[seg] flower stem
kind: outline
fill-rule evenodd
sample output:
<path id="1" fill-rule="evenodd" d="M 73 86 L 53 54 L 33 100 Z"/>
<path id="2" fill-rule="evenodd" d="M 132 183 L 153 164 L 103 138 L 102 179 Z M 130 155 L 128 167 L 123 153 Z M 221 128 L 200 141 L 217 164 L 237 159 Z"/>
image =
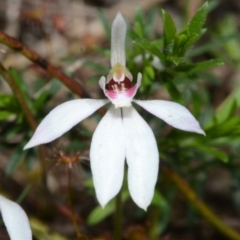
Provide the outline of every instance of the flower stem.
<path id="1" fill-rule="evenodd" d="M 80 231 L 77 219 L 76 219 L 73 209 L 72 197 L 71 182 L 72 168 L 69 167 L 68 170 L 68 198 L 69 206 L 71 213 L 71 217 L 72 221 L 77 237 L 78 240 L 88 240 L 89 238 L 80 232 Z"/>
<path id="2" fill-rule="evenodd" d="M 160 233 L 159 224 L 159 220 L 161 216 L 161 209 L 158 207 L 153 207 L 151 210 L 150 214 L 149 212 L 149 217 L 147 221 L 148 221 L 148 226 L 147 231 L 148 239 L 153 240 L 160 240 Z"/>
<path id="3" fill-rule="evenodd" d="M 170 178 L 184 195 L 187 199 L 199 212 L 206 220 L 220 232 L 229 239 L 236 240 L 240 240 L 240 233 L 239 233 L 230 227 L 225 224 L 210 208 L 210 207 L 198 198 L 194 191 L 183 178 L 174 171 L 164 164 L 163 166 L 160 166 L 168 178 Z"/>
<path id="4" fill-rule="evenodd" d="M 115 199 L 115 214 L 114 218 L 115 216 L 114 223 L 114 240 L 121 240 L 122 224 L 122 190 L 120 190 L 120 191 L 117 195 Z"/>
<path id="5" fill-rule="evenodd" d="M 12 77 L 9 73 L 0 62 L 0 75 L 2 75 L 3 79 L 8 83 L 20 106 L 27 121 L 29 125 L 33 131 L 35 130 L 37 126 L 37 122 L 36 122 L 34 117 L 26 102 L 24 97 L 21 91 L 18 87 L 16 83 Z M 46 189 L 46 171 L 45 158 L 46 154 L 45 153 L 45 149 L 43 146 L 39 146 L 39 153 L 42 170 L 43 183 Z"/>
<path id="6" fill-rule="evenodd" d="M 26 57 L 31 61 L 38 65 L 50 74 L 50 75 L 55 77 L 65 84 L 70 90 L 76 94 L 81 97 L 89 97 L 89 96 L 83 89 L 80 84 L 69 77 L 60 70 L 51 64 L 50 63 L 28 47 L 14 38 L 0 31 L 0 42 L 12 49 L 16 50 L 17 51 Z"/>
<path id="7" fill-rule="evenodd" d="M 73 211 L 72 195 L 71 186 L 71 170 L 72 170 L 69 166 L 68 171 L 68 200 L 69 206 L 71 213 L 71 217 L 74 228 L 78 239 L 82 238 L 81 237 L 81 234 L 79 230 L 78 224 Z"/>

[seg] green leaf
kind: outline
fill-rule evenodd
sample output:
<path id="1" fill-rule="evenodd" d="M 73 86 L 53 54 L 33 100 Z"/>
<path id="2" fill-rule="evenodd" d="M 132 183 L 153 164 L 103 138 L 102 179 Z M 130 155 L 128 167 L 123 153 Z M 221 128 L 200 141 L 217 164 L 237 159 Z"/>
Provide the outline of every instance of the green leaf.
<path id="1" fill-rule="evenodd" d="M 55 95 L 62 85 L 60 81 L 54 80 L 51 84 L 50 88 L 47 90 L 42 92 L 38 98 L 34 101 L 33 105 L 35 110 L 38 110 L 42 108 L 45 103 Z"/>
<path id="2" fill-rule="evenodd" d="M 133 40 L 138 39 L 139 39 L 139 37 L 137 33 L 130 29 L 127 31 L 127 36 L 131 39 Z"/>
<path id="3" fill-rule="evenodd" d="M 180 71 L 184 72 L 188 71 L 192 72 L 201 71 L 210 68 L 223 65 L 225 63 L 220 59 L 210 59 L 212 60 L 207 60 L 199 63 L 193 64 L 182 64 L 175 68 L 176 71 Z"/>
<path id="4" fill-rule="evenodd" d="M 4 120 L 11 116 L 12 114 L 13 116 L 13 113 L 9 111 L 0 111 L 0 121 Z"/>
<path id="5" fill-rule="evenodd" d="M 140 89 L 144 89 L 151 85 L 154 79 L 155 75 L 155 73 L 152 67 L 151 66 L 148 66 L 144 67 L 144 68 L 142 80 L 142 84 Z"/>
<path id="6" fill-rule="evenodd" d="M 228 36 L 221 36 L 217 38 L 213 38 L 213 40 L 212 40 L 206 44 L 203 45 L 191 50 L 191 52 L 189 52 L 188 56 L 192 57 L 195 56 L 205 53 L 209 51 L 211 51 L 215 50 L 223 45 L 233 39 L 239 41 L 238 39 L 240 38 L 240 33 L 238 32 L 236 33 L 235 31 L 235 33 L 227 35 Z"/>
<path id="7" fill-rule="evenodd" d="M 208 10 L 208 6 L 207 1 L 197 12 L 190 21 L 187 28 L 185 30 L 181 31 L 179 35 L 175 37 L 175 42 L 173 52 L 174 55 L 180 57 L 184 56 L 184 55 L 189 48 L 200 38 L 205 31 L 205 30 L 201 29 L 206 19 Z"/>
<path id="8" fill-rule="evenodd" d="M 238 127 L 240 126 L 240 116 L 235 116 L 237 117 L 230 117 L 224 122 L 220 124 L 215 124 L 212 128 L 208 130 L 208 134 L 210 135 L 217 136 L 221 136 L 232 135 L 237 134 Z"/>
<path id="9" fill-rule="evenodd" d="M 26 197 L 29 192 L 31 188 L 31 186 L 29 183 L 23 190 L 20 195 L 20 197 L 19 195 L 16 201 L 16 202 L 20 204 Z"/>
<path id="10" fill-rule="evenodd" d="M 208 129 L 212 127 L 217 123 L 218 124 L 222 123 L 230 118 L 236 110 L 236 109 L 240 107 L 240 86 L 237 86 L 236 88 L 224 101 L 217 109 L 214 115 L 214 116 L 209 122 L 206 127 Z"/>
<path id="11" fill-rule="evenodd" d="M 29 89 L 27 85 L 25 83 L 25 81 L 24 81 L 20 72 L 13 68 L 9 68 L 8 70 L 10 75 L 11 75 L 13 79 L 18 86 L 19 90 L 21 90 L 21 91 L 25 98 L 27 98 L 31 95 L 27 95 L 29 94 Z"/>
<path id="12" fill-rule="evenodd" d="M 151 205 L 157 206 L 160 207 L 164 207 L 169 206 L 168 202 L 167 201 L 159 191 L 155 190 L 155 191 L 152 201 Z"/>
<path id="13" fill-rule="evenodd" d="M 235 50 L 240 48 L 239 40 L 237 39 L 232 39 L 232 40 L 225 43 L 223 47 L 224 48 L 224 52 L 222 56 L 223 57 L 226 59 L 228 59 L 236 64 L 237 63 L 238 67 L 240 66 L 239 62 L 240 62 L 240 52 Z M 235 20 L 235 17 L 228 15 L 228 16 L 221 20 L 222 21 L 218 24 L 218 28 L 217 32 L 218 36 L 226 36 L 233 33 L 239 32 L 238 30 L 238 26 Z"/>
<path id="14" fill-rule="evenodd" d="M 174 41 L 176 33 L 176 28 L 174 23 L 171 17 L 166 11 L 162 9 L 163 23 L 164 29 L 164 33 L 163 37 L 164 41 L 164 52 L 168 55 L 170 53 L 172 53 L 173 49 Z"/>
<path id="15" fill-rule="evenodd" d="M 210 68 L 218 66 L 224 65 L 224 62 L 220 59 L 213 59 L 205 61 L 195 64 L 194 63 L 194 67 L 190 70 L 193 72 L 194 71 L 200 71 Z"/>
<path id="16" fill-rule="evenodd" d="M 23 78 L 22 77 L 21 73 L 15 69 L 11 68 L 9 68 L 9 74 L 10 74 L 17 85 L 18 86 L 18 90 L 21 91 L 22 94 L 25 101 L 32 111 L 34 112 L 34 109 L 32 105 L 32 101 L 29 100 L 31 99 L 30 94 L 29 88 L 26 84 Z"/>
<path id="17" fill-rule="evenodd" d="M 90 214 L 88 217 L 87 222 L 90 225 L 94 225 L 100 222 L 113 213 L 115 209 L 115 202 L 113 198 L 103 209 L 101 206 L 97 206 Z M 126 191 L 122 193 L 122 202 L 125 202 L 129 197 L 129 193 Z"/>
<path id="18" fill-rule="evenodd" d="M 168 91 L 173 101 L 179 102 L 179 103 L 183 102 L 183 100 L 180 92 L 179 91 L 170 79 L 166 81 L 164 81 L 164 85 Z"/>
<path id="19" fill-rule="evenodd" d="M 98 53 L 99 53 L 103 56 L 105 56 L 108 60 L 110 57 L 111 53 L 110 49 L 106 49 L 102 47 L 95 45 L 94 47 L 93 45 L 93 50 L 97 52 Z"/>
<path id="20" fill-rule="evenodd" d="M 109 41 L 111 40 L 111 28 L 110 24 L 108 20 L 103 12 L 104 11 L 99 11 L 98 14 L 98 16 L 103 25 L 105 32 Z"/>
<path id="21" fill-rule="evenodd" d="M 104 74 L 104 75 L 109 72 L 109 68 L 105 66 L 102 65 L 102 64 L 91 62 L 93 61 L 87 61 L 84 63 L 84 67 L 85 66 L 93 70 L 98 72 L 100 74 Z"/>
<path id="22" fill-rule="evenodd" d="M 145 36 L 149 36 L 148 37 L 152 35 L 154 31 L 154 22 L 157 15 L 157 10 L 156 8 L 152 8 L 147 16 L 146 17 L 145 26 L 144 30 L 145 28 Z"/>
<path id="23" fill-rule="evenodd" d="M 27 153 L 27 151 L 23 151 L 23 145 L 21 144 L 15 151 L 11 156 L 9 160 L 6 168 L 5 171 L 7 175 L 11 175 L 17 168 L 24 159 Z"/>
<path id="24" fill-rule="evenodd" d="M 183 49 L 183 54 L 185 54 L 187 50 L 191 48 L 195 42 L 199 39 L 201 35 L 199 34 L 191 34 L 193 35 L 189 36 L 187 41 L 181 46 Z"/>
<path id="25" fill-rule="evenodd" d="M 188 40 L 188 38 L 186 34 L 182 33 L 176 36 L 174 41 L 175 43 L 173 47 L 173 55 L 178 57 L 182 57 L 183 56 L 185 52 L 185 48 L 184 47 Z"/>
<path id="26" fill-rule="evenodd" d="M 91 178 L 87 179 L 84 181 L 84 185 L 88 190 L 88 194 L 89 192 L 92 196 L 94 193 L 94 188 L 93 179 Z"/>
<path id="27" fill-rule="evenodd" d="M 220 150 L 220 149 L 205 146 L 196 144 L 197 145 L 194 145 L 195 148 L 205 152 L 208 154 L 209 154 L 215 157 L 225 163 L 229 162 L 228 161 L 228 155 Z"/>
<path id="28" fill-rule="evenodd" d="M 173 50 L 173 54 L 174 56 L 183 57 L 187 50 L 199 39 L 200 35 L 198 34 L 187 35 L 187 33 L 182 33 L 175 37 L 175 44 Z"/>
<path id="29" fill-rule="evenodd" d="M 46 224 L 35 218 L 31 217 L 30 219 L 30 223 L 32 231 L 34 238 L 34 239 L 43 240 L 66 240 L 68 239 L 59 234 L 51 230 L 50 229 Z"/>
<path id="30" fill-rule="evenodd" d="M 106 218 L 113 213 L 115 208 L 115 204 L 114 201 L 110 201 L 103 209 L 101 206 L 96 207 L 90 214 L 87 220 L 87 223 L 90 225 L 94 225 L 100 222 Z"/>
<path id="31" fill-rule="evenodd" d="M 165 62 L 165 57 L 161 51 L 160 51 L 156 45 L 144 39 L 136 39 L 132 42 L 145 50 L 149 51 L 152 54 L 156 56 L 163 62 Z"/>
<path id="32" fill-rule="evenodd" d="M 174 63 L 175 66 L 178 66 L 180 63 L 182 59 L 181 57 L 172 56 L 168 58 L 172 63 Z"/>
<path id="33" fill-rule="evenodd" d="M 135 22 L 134 27 L 134 31 L 138 37 L 139 39 L 139 37 L 142 38 L 144 37 L 144 34 L 143 29 L 140 23 L 139 22 Z"/>
<path id="34" fill-rule="evenodd" d="M 138 36 L 138 37 L 143 38 L 144 36 L 144 16 L 141 8 L 139 7 L 137 7 L 136 10 L 135 15 L 134 28 L 133 28 L 135 32 Z"/>
<path id="35" fill-rule="evenodd" d="M 162 38 L 152 41 L 152 45 L 153 43 L 155 46 L 159 46 L 157 47 L 159 48 L 163 47 L 163 39 Z"/>
<path id="36" fill-rule="evenodd" d="M 12 95 L 4 94 L 0 94 L 0 100 L 1 98 L 0 105 L 0 109 L 14 109 L 19 108 L 16 100 L 14 96 Z"/>
<path id="37" fill-rule="evenodd" d="M 188 26 L 188 30 L 190 34 L 190 35 L 195 34 L 199 34 L 206 19 L 208 10 L 208 2 L 206 2 L 197 12 L 193 17 L 189 23 Z"/>
<path id="38" fill-rule="evenodd" d="M 151 205 L 156 206 L 160 209 L 160 219 L 158 223 L 158 229 L 155 229 L 161 233 L 165 230 L 168 225 L 170 218 L 170 206 L 168 201 L 167 200 L 159 191 L 155 190 L 155 191 Z"/>

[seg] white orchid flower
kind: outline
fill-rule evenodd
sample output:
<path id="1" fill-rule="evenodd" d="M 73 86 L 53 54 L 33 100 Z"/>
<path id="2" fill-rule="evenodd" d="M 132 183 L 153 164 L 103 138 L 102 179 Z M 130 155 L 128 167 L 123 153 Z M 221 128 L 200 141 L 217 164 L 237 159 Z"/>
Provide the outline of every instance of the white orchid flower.
<path id="1" fill-rule="evenodd" d="M 0 213 L 1 211 L 3 221 L 6 227 L 9 234 L 11 240 L 32 240 L 32 234 L 28 219 L 26 214 L 22 208 L 16 203 L 12 201 L 11 201 L 4 197 L 0 195 Z"/>
<path id="2" fill-rule="evenodd" d="M 142 101 L 133 99 L 141 83 L 141 73 L 138 74 L 136 85 L 132 86 L 132 76 L 126 67 L 125 46 L 126 24 L 121 14 L 118 13 L 112 25 L 111 52 L 111 68 L 108 78 L 102 77 L 99 82 L 104 93 L 109 100 L 102 100 L 84 99 L 68 101 L 58 106 L 49 113 L 40 124 L 30 141 L 26 144 L 25 149 L 41 144 L 50 142 L 59 137 L 78 123 L 89 116 L 99 108 L 110 102 L 113 104 L 98 125 L 94 133 L 90 149 L 90 161 L 97 198 L 103 208 L 119 191 L 122 185 L 124 173 L 124 163 L 126 158 L 128 168 L 128 184 L 131 197 L 138 206 L 146 210 L 152 199 L 158 174 L 159 162 L 159 155 L 156 141 L 153 133 L 150 127 L 132 106 L 132 101 L 151 113 L 164 121 L 174 127 L 182 130 L 204 134 L 198 122 L 185 107 L 173 102 L 160 100 L 156 100 Z"/>

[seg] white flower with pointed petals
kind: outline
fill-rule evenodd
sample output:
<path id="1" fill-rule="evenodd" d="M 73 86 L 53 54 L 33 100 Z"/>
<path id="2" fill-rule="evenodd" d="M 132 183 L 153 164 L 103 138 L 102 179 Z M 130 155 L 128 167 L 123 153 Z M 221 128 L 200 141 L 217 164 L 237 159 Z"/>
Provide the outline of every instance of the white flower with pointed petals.
<path id="1" fill-rule="evenodd" d="M 31 230 L 27 216 L 23 209 L 16 203 L 12 201 L 11 201 L 4 197 L 0 195 L 0 213 L 1 211 L 3 221 L 6 227 L 9 234 L 11 240 L 32 240 L 32 235 Z"/>
<path id="2" fill-rule="evenodd" d="M 132 101 L 172 126 L 182 130 L 205 134 L 197 121 L 186 108 L 174 102 L 159 100 L 142 101 L 133 99 L 141 83 L 142 76 L 139 72 L 137 79 L 137 83 L 132 86 L 132 76 L 126 67 L 125 48 L 126 24 L 120 12 L 114 20 L 112 27 L 111 50 L 111 69 L 107 78 L 101 77 L 99 83 L 104 93 L 109 100 L 100 100 L 86 99 L 74 100 L 61 104 L 50 112 L 38 127 L 34 135 L 25 147 L 25 149 L 44 143 L 52 141 L 67 131 L 79 122 L 91 115 L 95 111 L 109 102 L 113 104 L 100 122 L 93 136 L 90 151 L 90 161 L 94 184 L 96 191 L 97 199 L 103 207 L 118 193 L 122 185 L 124 173 L 124 163 L 125 157 L 128 165 L 128 183 L 131 196 L 136 204 L 141 208 L 146 210 L 152 199 L 157 178 L 159 162 L 159 155 L 156 141 L 153 132 L 145 121 L 132 106 Z"/>

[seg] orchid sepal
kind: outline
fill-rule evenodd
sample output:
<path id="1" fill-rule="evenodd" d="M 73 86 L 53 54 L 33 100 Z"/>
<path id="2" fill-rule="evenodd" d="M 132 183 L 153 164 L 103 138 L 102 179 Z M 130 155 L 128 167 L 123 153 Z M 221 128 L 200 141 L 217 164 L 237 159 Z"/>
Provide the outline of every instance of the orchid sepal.
<path id="1" fill-rule="evenodd" d="M 111 38 L 111 65 L 112 69 L 117 63 L 120 63 L 124 68 L 126 65 L 125 46 L 126 29 L 127 27 L 124 19 L 121 13 L 118 13 L 114 20 L 112 25 Z"/>

